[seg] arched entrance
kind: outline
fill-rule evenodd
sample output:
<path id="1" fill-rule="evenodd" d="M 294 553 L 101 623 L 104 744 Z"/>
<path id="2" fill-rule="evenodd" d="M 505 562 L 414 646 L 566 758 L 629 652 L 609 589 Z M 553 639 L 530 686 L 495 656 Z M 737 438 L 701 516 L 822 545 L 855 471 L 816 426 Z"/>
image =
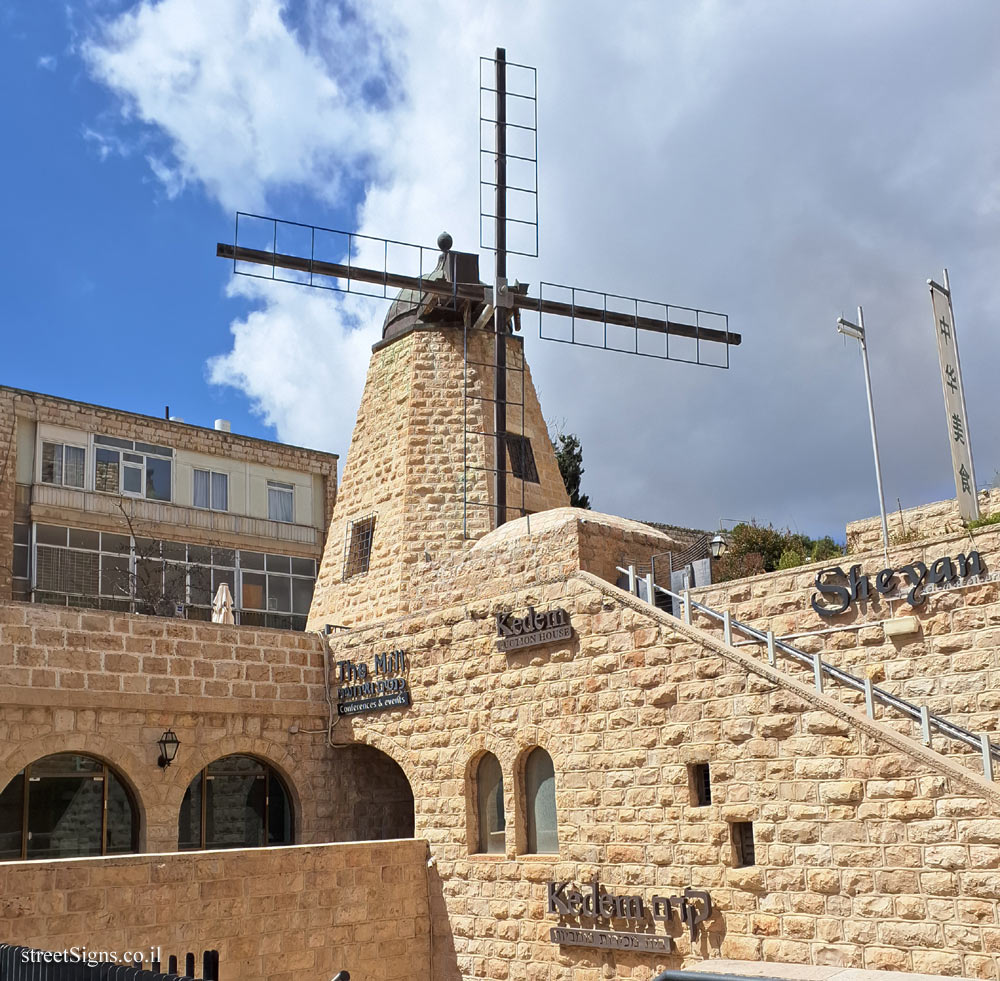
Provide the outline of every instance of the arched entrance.
<path id="1" fill-rule="evenodd" d="M 388 755 L 370 746 L 355 744 L 337 751 L 336 760 L 340 786 L 342 790 L 339 818 L 341 827 L 337 836 L 340 840 L 377 840 L 413 837 L 415 824 L 414 813 L 414 797 L 408 780 L 402 768 Z"/>

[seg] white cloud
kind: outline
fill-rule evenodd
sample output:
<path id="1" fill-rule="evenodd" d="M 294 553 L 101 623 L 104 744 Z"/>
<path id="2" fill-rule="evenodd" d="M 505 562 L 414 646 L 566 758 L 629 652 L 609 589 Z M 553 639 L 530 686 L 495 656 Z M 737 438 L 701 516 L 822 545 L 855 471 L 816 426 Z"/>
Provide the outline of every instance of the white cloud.
<path id="1" fill-rule="evenodd" d="M 526 342 L 545 411 L 582 435 L 587 471 L 583 486 L 599 509 L 708 527 L 721 516 L 770 518 L 818 534 L 875 509 L 862 379 L 856 349 L 839 343 L 833 321 L 863 302 L 869 326 L 887 498 L 909 505 L 952 493 L 925 278 L 951 266 L 981 480 L 1000 464 L 990 370 L 1000 253 L 996 235 L 1000 130 L 983 122 L 1000 117 L 1000 74 L 992 50 L 1000 10 L 984 2 L 953 9 L 945 19 L 931 0 L 826 2 L 618 4 L 613 25 L 603 5 L 374 0 L 358 10 L 306 1 L 291 28 L 276 0 L 227 4 L 166 0 L 137 5 L 87 48 L 94 73 L 121 95 L 128 112 L 167 135 L 174 159 L 157 158 L 167 188 L 199 183 L 228 210 L 255 208 L 289 184 L 329 201 L 344 176 L 364 179 L 359 231 L 427 243 L 445 226 L 465 251 L 477 245 L 478 56 L 518 30 L 507 57 L 539 66 L 541 258 L 511 260 L 511 275 L 535 284 L 541 278 L 727 311 L 744 340 L 729 373 Z M 298 287 L 251 288 L 261 308 L 233 325 L 234 348 L 212 366 L 212 379 L 242 387 L 284 439 L 346 450 L 380 309 L 356 327 L 365 310 Z M 928 52 L 939 52 L 949 71 L 928 71 Z"/>
<path id="2" fill-rule="evenodd" d="M 231 352 L 211 359 L 208 366 L 210 382 L 241 388 L 252 401 L 254 410 L 289 441 L 346 455 L 372 345 L 380 334 L 373 325 L 372 301 L 352 296 L 337 304 L 323 291 L 236 277 L 229 293 L 259 301 L 261 308 L 232 323 L 233 345 Z"/>
<path id="3" fill-rule="evenodd" d="M 42 55 L 37 59 L 36 66 L 40 69 L 52 72 L 54 72 L 58 65 L 58 61 L 56 57 L 52 55 Z"/>
<path id="4" fill-rule="evenodd" d="M 173 161 L 157 160 L 158 171 L 172 187 L 198 182 L 229 211 L 263 209 L 269 190 L 286 185 L 299 185 L 328 200 L 337 200 L 344 179 L 376 161 L 389 135 L 383 117 L 360 104 L 354 85 L 334 76 L 324 59 L 303 47 L 282 19 L 279 0 L 164 0 L 158 3 L 142 0 L 81 47 L 92 74 L 121 97 L 124 116 L 157 127 L 169 140 Z M 349 60 L 351 50 L 337 50 L 334 56 Z"/>

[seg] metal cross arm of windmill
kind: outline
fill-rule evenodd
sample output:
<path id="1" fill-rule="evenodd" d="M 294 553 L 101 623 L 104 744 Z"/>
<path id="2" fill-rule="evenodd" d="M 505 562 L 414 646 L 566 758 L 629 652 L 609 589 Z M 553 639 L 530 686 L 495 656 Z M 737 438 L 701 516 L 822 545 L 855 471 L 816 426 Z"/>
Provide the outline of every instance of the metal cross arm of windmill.
<path id="1" fill-rule="evenodd" d="M 355 288 L 354 283 L 382 287 L 384 292 L 377 294 L 389 298 L 388 290 L 408 290 L 454 304 L 462 300 L 491 307 L 497 306 L 490 286 L 475 282 L 452 281 L 402 273 L 318 259 L 311 255 L 305 256 L 217 242 L 217 256 L 233 261 L 237 271 L 253 275 L 237 268 L 240 262 L 272 268 L 272 275 L 263 278 L 283 279 L 275 271 L 281 269 L 302 274 L 309 278 L 284 280 L 325 288 L 374 295 L 368 291 Z M 741 335 L 731 331 L 643 315 L 532 296 L 512 285 L 506 291 L 508 302 L 499 305 L 551 315 L 736 346 L 741 343 Z M 339 236 L 348 236 L 352 233 L 310 226 L 298 226 Z M 275 219 L 244 215 L 276 224 L 292 224 Z M 346 285 L 328 285 L 324 280 L 332 280 Z"/>

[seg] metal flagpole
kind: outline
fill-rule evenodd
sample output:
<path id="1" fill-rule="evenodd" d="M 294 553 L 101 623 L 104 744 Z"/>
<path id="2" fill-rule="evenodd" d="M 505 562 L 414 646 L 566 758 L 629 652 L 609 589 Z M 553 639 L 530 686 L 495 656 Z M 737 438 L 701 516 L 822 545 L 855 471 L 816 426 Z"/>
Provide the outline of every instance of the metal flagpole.
<path id="1" fill-rule="evenodd" d="M 837 328 L 839 332 L 859 339 L 863 361 L 875 467 L 877 487 L 879 499 L 884 553 L 886 567 L 890 566 L 888 551 L 889 538 L 883 488 L 870 374 L 870 370 L 863 316 L 863 308 L 858 306 L 858 324 L 854 325 L 842 318 L 838 319 Z"/>

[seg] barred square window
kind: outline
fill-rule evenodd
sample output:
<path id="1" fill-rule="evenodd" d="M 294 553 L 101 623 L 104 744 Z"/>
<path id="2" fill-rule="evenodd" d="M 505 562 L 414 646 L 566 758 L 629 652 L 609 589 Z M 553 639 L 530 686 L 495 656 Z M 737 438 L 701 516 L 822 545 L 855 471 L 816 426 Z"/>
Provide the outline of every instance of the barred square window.
<path id="1" fill-rule="evenodd" d="M 755 849 L 752 822 L 734 822 L 730 825 L 736 867 L 746 867 L 755 865 Z"/>
<path id="2" fill-rule="evenodd" d="M 368 571 L 369 567 L 376 517 L 375 513 L 349 522 L 347 526 L 345 546 L 345 560 L 343 574 L 343 580 Z"/>
<path id="3" fill-rule="evenodd" d="M 699 763 L 689 766 L 691 794 L 693 806 L 707 806 L 712 803 L 710 773 L 709 763 Z"/>
<path id="4" fill-rule="evenodd" d="M 539 483 L 539 479 L 530 439 L 522 435 L 507 433 L 506 442 L 510 459 L 511 472 L 514 477 L 528 482 Z"/>

